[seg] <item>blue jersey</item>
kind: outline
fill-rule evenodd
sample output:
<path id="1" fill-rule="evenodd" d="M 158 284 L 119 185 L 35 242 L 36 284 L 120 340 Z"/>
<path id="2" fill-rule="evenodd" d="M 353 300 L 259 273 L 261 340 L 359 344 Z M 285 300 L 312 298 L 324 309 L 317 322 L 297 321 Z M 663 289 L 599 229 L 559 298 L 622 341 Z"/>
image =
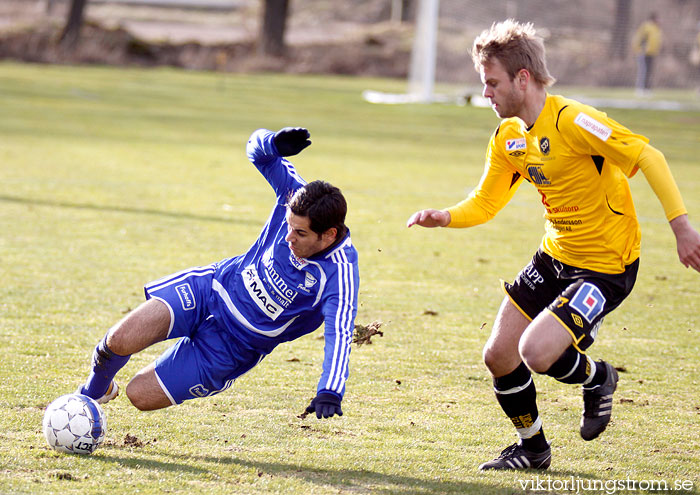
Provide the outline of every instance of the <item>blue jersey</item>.
<path id="1" fill-rule="evenodd" d="M 280 343 L 293 340 L 313 331 L 325 322 L 325 353 L 322 376 L 317 391 L 331 391 L 343 397 L 348 371 L 348 362 L 356 314 L 359 285 L 358 257 L 348 231 L 343 239 L 327 249 L 309 258 L 297 258 L 291 251 L 285 238 L 288 232 L 286 217 L 286 203 L 292 193 L 306 184 L 289 161 L 279 156 L 272 140 L 274 133 L 263 128 L 252 133 L 247 145 L 248 158 L 269 182 L 276 194 L 276 203 L 259 237 L 245 254 L 216 263 L 209 309 L 212 315 L 247 347 L 265 355 Z"/>

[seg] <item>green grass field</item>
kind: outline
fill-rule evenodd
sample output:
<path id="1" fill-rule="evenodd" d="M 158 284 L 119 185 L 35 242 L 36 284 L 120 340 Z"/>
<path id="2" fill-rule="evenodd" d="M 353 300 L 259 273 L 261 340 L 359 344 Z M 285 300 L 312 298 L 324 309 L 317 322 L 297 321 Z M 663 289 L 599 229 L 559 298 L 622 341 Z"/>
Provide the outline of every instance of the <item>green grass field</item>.
<path id="1" fill-rule="evenodd" d="M 405 229 L 405 221 L 416 208 L 449 206 L 462 199 L 480 178 L 487 139 L 498 122 L 492 110 L 448 105 L 375 106 L 362 101 L 361 90 L 403 91 L 403 82 L 289 75 L 227 75 L 179 71 L 1 64 L 0 69 L 0 284 L 0 493 L 161 493 L 246 494 L 277 493 L 470 494 L 573 493 L 563 482 L 599 488 L 595 493 L 651 493 L 662 487 L 700 490 L 700 315 L 700 276 L 678 263 L 674 241 L 661 207 L 641 173 L 631 181 L 644 236 L 641 268 L 635 292 L 607 320 L 591 353 L 623 368 L 610 427 L 601 438 L 588 444 L 579 438 L 580 390 L 544 377 L 537 378 L 540 408 L 553 449 L 553 465 L 548 472 L 479 473 L 476 467 L 515 440 L 513 429 L 496 404 L 480 352 L 502 297 L 498 279 L 512 279 L 533 254 L 542 234 L 542 209 L 534 189 L 526 185 L 490 224 L 467 230 Z M 42 410 L 57 396 L 73 391 L 85 378 L 94 345 L 112 324 L 143 300 L 141 285 L 160 276 L 243 252 L 256 237 L 273 203 L 273 192 L 244 156 L 247 136 L 258 127 L 277 128 L 298 124 L 310 128 L 314 145 L 293 161 L 305 179 L 323 178 L 343 188 L 350 204 L 348 222 L 360 255 L 361 284 L 358 323 L 383 322 L 384 336 L 353 349 L 343 417 L 324 421 L 298 417 L 314 394 L 323 356 L 321 331 L 280 347 L 224 394 L 156 412 L 140 413 L 123 396 L 105 406 L 109 427 L 106 443 L 90 457 L 58 454 L 47 447 L 41 429 Z M 609 114 L 652 140 L 667 156 L 696 227 L 700 218 L 699 113 L 610 110 Z M 163 343 L 133 357 L 118 377 L 122 384 L 167 347 Z"/>

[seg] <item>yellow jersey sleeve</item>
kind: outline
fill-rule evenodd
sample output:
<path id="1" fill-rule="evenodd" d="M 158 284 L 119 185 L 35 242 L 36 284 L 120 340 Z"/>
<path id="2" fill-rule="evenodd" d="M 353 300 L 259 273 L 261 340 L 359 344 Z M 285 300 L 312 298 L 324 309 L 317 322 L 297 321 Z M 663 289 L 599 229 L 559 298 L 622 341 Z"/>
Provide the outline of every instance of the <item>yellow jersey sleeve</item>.
<path id="1" fill-rule="evenodd" d="M 495 216 L 510 200 L 523 180 L 520 174 L 509 166 L 501 150 L 496 144 L 497 129 L 492 136 L 487 149 L 484 171 L 478 185 L 465 200 L 447 209 L 451 216 L 449 227 L 454 228 L 465 228 L 485 223 Z"/>
<path id="2" fill-rule="evenodd" d="M 627 177 L 631 177 L 636 173 L 639 156 L 649 140 L 644 136 L 634 133 L 624 126 L 610 118 L 603 112 L 586 105 L 571 105 L 562 110 L 558 125 L 561 130 L 568 145 L 577 152 L 585 155 L 605 157 L 609 163 L 621 169 Z"/>
<path id="3" fill-rule="evenodd" d="M 639 158 L 638 164 L 638 168 L 641 169 L 650 185 L 663 206 L 666 218 L 670 221 L 679 216 L 687 213 L 679 190 L 664 156 L 660 151 L 648 144 L 643 150 Z"/>

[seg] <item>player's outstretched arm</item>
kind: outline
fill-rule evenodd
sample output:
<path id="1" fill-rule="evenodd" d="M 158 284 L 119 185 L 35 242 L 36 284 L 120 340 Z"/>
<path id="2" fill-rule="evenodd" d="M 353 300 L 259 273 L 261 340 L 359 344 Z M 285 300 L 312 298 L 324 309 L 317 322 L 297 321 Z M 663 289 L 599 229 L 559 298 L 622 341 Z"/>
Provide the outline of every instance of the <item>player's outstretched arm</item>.
<path id="1" fill-rule="evenodd" d="M 411 227 L 414 225 L 418 225 L 429 228 L 440 227 L 445 227 L 450 224 L 451 216 L 449 212 L 444 210 L 426 209 L 415 213 L 407 220 L 407 227 Z"/>
<path id="2" fill-rule="evenodd" d="M 687 267 L 691 267 L 700 273 L 700 235 L 691 225 L 679 190 L 664 156 L 661 152 L 647 143 L 639 157 L 637 165 L 644 174 L 653 191 L 659 199 L 676 238 L 678 255 L 681 263 Z"/>
<path id="3" fill-rule="evenodd" d="M 678 255 L 682 264 L 687 267 L 691 267 L 700 273 L 700 234 L 691 225 L 686 214 L 677 217 L 669 222 L 676 238 Z"/>

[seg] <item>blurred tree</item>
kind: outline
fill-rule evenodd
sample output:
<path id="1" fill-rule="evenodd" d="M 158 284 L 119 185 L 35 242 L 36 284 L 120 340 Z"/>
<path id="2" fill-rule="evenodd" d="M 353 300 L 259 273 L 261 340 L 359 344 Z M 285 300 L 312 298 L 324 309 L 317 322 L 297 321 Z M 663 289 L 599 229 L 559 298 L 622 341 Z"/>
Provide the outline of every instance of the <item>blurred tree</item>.
<path id="1" fill-rule="evenodd" d="M 628 45 L 628 35 L 630 27 L 631 17 L 631 8 L 632 0 L 616 0 L 616 9 L 614 22 L 612 28 L 611 44 L 609 51 L 611 58 L 624 59 L 627 53 Z"/>
<path id="2" fill-rule="evenodd" d="M 415 1 L 413 0 L 391 0 L 391 12 L 390 19 L 394 22 L 410 22 L 412 19 L 414 13 Z"/>
<path id="3" fill-rule="evenodd" d="M 79 38 L 81 29 L 83 22 L 83 14 L 88 0 L 71 0 L 71 5 L 66 24 L 59 39 L 59 43 L 64 46 L 71 49 L 75 47 Z"/>
<path id="4" fill-rule="evenodd" d="M 282 56 L 285 51 L 285 46 L 284 37 L 289 8 L 290 0 L 263 0 L 264 4 L 263 9 L 261 27 L 258 43 L 258 52 L 263 55 Z"/>

